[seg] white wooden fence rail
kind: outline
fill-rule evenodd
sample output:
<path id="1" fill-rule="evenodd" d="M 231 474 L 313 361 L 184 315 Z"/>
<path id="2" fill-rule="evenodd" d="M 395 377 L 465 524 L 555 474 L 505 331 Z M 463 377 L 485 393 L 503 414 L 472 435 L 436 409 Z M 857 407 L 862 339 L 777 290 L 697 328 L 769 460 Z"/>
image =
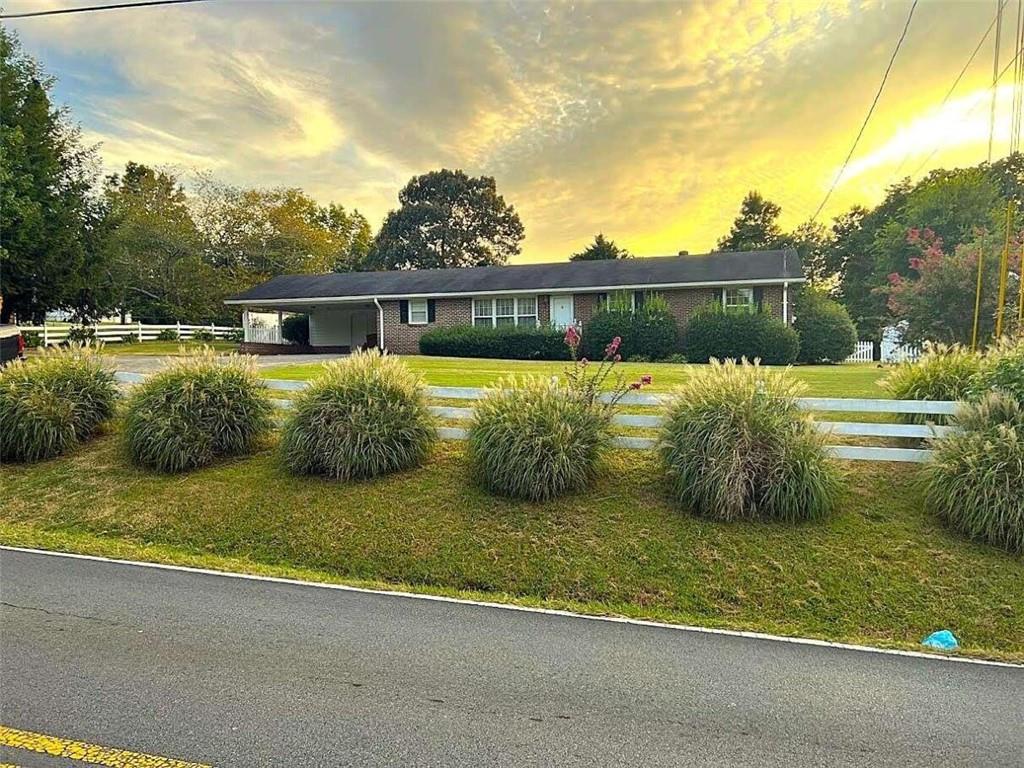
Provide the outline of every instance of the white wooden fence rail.
<path id="1" fill-rule="evenodd" d="M 953 401 L 927 401 L 849 398 L 800 398 L 800 408 L 816 412 L 903 414 L 946 416 L 954 414 L 958 404 Z M 956 428 L 931 424 L 903 424 L 879 422 L 849 422 L 822 420 L 816 422 L 817 428 L 831 435 L 878 438 L 924 438 L 941 437 L 949 434 Z M 932 453 L 931 449 L 840 444 L 827 446 L 833 455 L 842 459 L 875 461 L 920 462 L 928 460 Z M 431 386 L 427 388 L 430 397 L 443 400 L 477 400 L 486 392 L 480 388 Z M 660 426 L 664 420 L 661 415 L 618 414 L 612 419 L 616 425 L 652 429 Z M 665 394 L 627 393 L 620 402 L 625 405 L 658 407 L 665 404 L 670 396 Z M 473 408 L 443 405 L 436 405 L 429 408 L 439 418 L 454 421 L 469 421 L 473 415 Z M 613 442 L 620 447 L 631 449 L 652 449 L 658 441 L 651 437 L 618 435 Z M 264 383 L 272 390 L 288 392 L 300 391 L 309 385 L 306 381 L 268 380 Z M 460 427 L 445 426 L 438 429 L 443 439 L 467 439 L 468 431 Z M 124 384 L 137 384 L 145 378 L 143 374 L 118 372 L 117 379 Z M 291 401 L 277 398 L 274 403 L 281 408 L 291 408 Z"/>
<path id="2" fill-rule="evenodd" d="M 197 331 L 207 331 L 217 338 L 229 338 L 241 333 L 241 328 L 232 326 L 181 324 L 144 324 L 139 322 L 124 324 L 103 324 L 84 326 L 93 330 L 95 338 L 109 344 L 123 342 L 128 335 L 135 341 L 155 341 L 162 330 L 174 330 L 180 340 L 192 339 Z M 68 324 L 60 324 L 56 325 L 44 324 L 40 326 L 20 326 L 21 331 L 38 333 L 44 346 L 59 345 L 65 340 L 72 328 L 82 328 Z"/>

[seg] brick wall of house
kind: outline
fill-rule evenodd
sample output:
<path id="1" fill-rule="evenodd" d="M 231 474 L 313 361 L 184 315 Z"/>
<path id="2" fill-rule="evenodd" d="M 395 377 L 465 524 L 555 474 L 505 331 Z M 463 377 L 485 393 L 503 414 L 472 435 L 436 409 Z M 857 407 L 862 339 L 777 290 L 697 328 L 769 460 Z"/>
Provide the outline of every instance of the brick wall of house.
<path id="1" fill-rule="evenodd" d="M 468 298 L 437 298 L 435 302 L 435 322 L 424 325 L 410 325 L 401 323 L 399 301 L 382 301 L 384 320 L 384 345 L 390 352 L 400 354 L 419 354 L 419 338 L 429 330 L 441 327 L 452 327 L 470 324 L 472 320 L 472 300 Z"/>
<path id="2" fill-rule="evenodd" d="M 400 301 L 381 301 L 384 317 L 384 338 L 387 349 L 396 354 L 419 354 L 419 338 L 429 330 L 440 327 L 451 327 L 472 324 L 472 298 L 435 299 L 435 322 L 424 325 L 410 325 L 400 323 Z M 721 288 L 703 287 L 687 289 L 663 290 L 658 292 L 665 298 L 681 329 L 695 309 L 706 304 L 721 302 Z M 577 320 L 585 325 L 597 310 L 598 293 L 576 293 L 574 299 L 574 312 Z M 773 314 L 782 318 L 782 287 L 775 285 L 764 286 L 763 302 Z M 537 296 L 539 322 L 543 324 L 550 321 L 550 295 Z M 791 285 L 790 296 L 791 303 L 794 293 Z"/>

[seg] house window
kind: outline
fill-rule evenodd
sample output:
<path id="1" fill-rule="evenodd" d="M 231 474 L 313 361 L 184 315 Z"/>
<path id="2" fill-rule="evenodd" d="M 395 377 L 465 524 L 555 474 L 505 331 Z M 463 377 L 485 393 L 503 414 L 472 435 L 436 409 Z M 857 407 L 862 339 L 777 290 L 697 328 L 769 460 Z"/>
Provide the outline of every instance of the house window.
<path id="1" fill-rule="evenodd" d="M 409 320 L 409 325 L 424 325 L 428 323 L 428 301 L 425 299 L 411 299 L 408 304 Z"/>
<path id="2" fill-rule="evenodd" d="M 723 306 L 726 312 L 753 313 L 756 309 L 754 289 L 749 287 L 742 288 L 723 288 L 722 296 Z"/>
<path id="3" fill-rule="evenodd" d="M 501 297 L 477 299 L 473 299 L 473 325 L 483 327 L 511 326 L 534 327 L 538 324 L 537 300 L 535 296 L 527 297 Z"/>
<path id="4" fill-rule="evenodd" d="M 621 290 L 613 292 L 599 295 L 599 308 L 602 310 L 610 310 L 624 312 L 626 311 L 631 312 L 636 312 L 636 295 L 634 291 Z"/>
<path id="5" fill-rule="evenodd" d="M 473 302 L 474 317 L 473 322 L 475 326 L 489 327 L 493 326 L 494 310 L 492 299 L 475 299 Z"/>
<path id="6" fill-rule="evenodd" d="M 537 302 L 536 297 L 522 297 L 516 299 L 517 304 L 516 315 L 516 321 L 518 326 L 523 327 L 536 327 L 538 323 L 537 308 Z"/>

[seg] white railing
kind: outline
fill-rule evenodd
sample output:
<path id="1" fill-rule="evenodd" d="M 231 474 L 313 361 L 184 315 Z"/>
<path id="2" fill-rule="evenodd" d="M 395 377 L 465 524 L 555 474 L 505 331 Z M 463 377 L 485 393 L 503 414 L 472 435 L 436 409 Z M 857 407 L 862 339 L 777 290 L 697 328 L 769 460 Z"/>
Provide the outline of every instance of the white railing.
<path id="1" fill-rule="evenodd" d="M 800 398 L 800 408 L 818 413 L 861 413 L 947 416 L 955 413 L 958 403 L 951 401 L 928 401 L 848 398 Z M 932 424 L 903 424 L 883 422 L 849 422 L 820 420 L 815 422 L 817 428 L 833 436 L 880 438 L 934 438 L 950 434 L 956 428 Z M 926 462 L 933 452 L 929 449 L 865 445 L 835 444 L 827 447 L 836 458 L 855 460 L 909 462 Z M 429 386 L 427 391 L 432 398 L 440 400 L 477 400 L 486 392 L 482 388 Z M 616 414 L 612 422 L 619 426 L 648 429 L 656 429 L 664 423 L 664 417 L 659 414 Z M 430 409 L 439 418 L 452 421 L 467 421 L 473 418 L 473 408 L 434 404 Z M 662 407 L 670 400 L 670 395 L 627 393 L 620 402 L 625 405 Z M 617 435 L 613 441 L 618 447 L 630 449 L 651 449 L 657 446 L 657 439 L 649 436 Z M 307 381 L 265 380 L 266 386 L 272 390 L 297 392 L 309 386 Z M 461 427 L 443 426 L 438 429 L 442 439 L 462 440 L 468 438 L 468 430 Z M 143 374 L 118 372 L 117 379 L 126 384 L 139 383 L 145 378 Z M 291 402 L 285 398 L 273 401 L 281 408 L 291 408 Z"/>
<path id="2" fill-rule="evenodd" d="M 845 363 L 852 363 L 873 362 L 873 356 L 874 346 L 872 342 L 864 341 L 858 341 L 855 350 L 849 357 L 844 360 Z"/>
<path id="3" fill-rule="evenodd" d="M 259 326 L 250 324 L 246 330 L 245 335 L 246 342 L 265 344 L 284 344 L 281 327 L 277 325 L 269 326 Z"/>
<path id="4" fill-rule="evenodd" d="M 132 341 L 155 341 L 161 332 L 167 330 L 175 331 L 178 339 L 185 340 L 192 339 L 197 332 L 205 331 L 220 339 L 234 337 L 242 328 L 229 326 L 184 324 L 180 323 L 170 324 L 144 324 L 140 322 L 125 324 L 102 324 L 83 326 L 93 330 L 95 339 L 108 343 L 118 343 L 126 341 L 126 337 L 130 337 Z M 38 326 L 19 326 L 23 332 L 31 332 L 39 334 L 43 346 L 63 344 L 72 328 L 84 327 L 67 324 L 45 324 Z"/>

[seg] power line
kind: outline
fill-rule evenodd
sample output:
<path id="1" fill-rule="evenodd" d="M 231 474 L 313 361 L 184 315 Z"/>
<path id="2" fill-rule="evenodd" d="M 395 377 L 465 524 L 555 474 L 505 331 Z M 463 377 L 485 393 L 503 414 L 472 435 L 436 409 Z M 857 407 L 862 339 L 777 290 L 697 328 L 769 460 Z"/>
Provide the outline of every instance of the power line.
<path id="1" fill-rule="evenodd" d="M 141 0 L 137 2 L 130 2 L 72 8 L 28 12 L 9 14 L 0 14 L 0 19 L 15 19 L 90 12 L 132 8 L 202 2 L 207 0 Z"/>
<path id="2" fill-rule="evenodd" d="M 941 147 L 941 136 L 939 141 L 922 163 L 919 164 L 911 176 L 916 176 L 934 157 Z M 1022 58 L 1022 53 L 1017 53 L 1014 57 L 998 74 L 994 82 L 997 83 L 1010 68 L 1016 64 L 1018 60 Z M 965 118 L 973 114 L 984 103 L 979 100 L 974 106 L 960 117 L 961 122 Z"/>
<path id="3" fill-rule="evenodd" d="M 996 24 L 996 17 L 994 16 L 991 22 L 968 59 L 959 72 L 956 78 L 942 100 L 938 108 L 941 109 L 949 100 L 978 54 Z M 890 186 L 904 166 L 912 153 L 912 149 L 907 151 L 886 185 Z"/>
<path id="4" fill-rule="evenodd" d="M 812 217 L 810 221 L 815 221 L 829 200 L 851 159 L 879 100 L 900 49 L 905 39 L 919 0 L 915 0 L 912 4 L 902 31 L 891 56 L 873 100 L 847 156 L 839 172 L 834 179 L 828 191 Z"/>

